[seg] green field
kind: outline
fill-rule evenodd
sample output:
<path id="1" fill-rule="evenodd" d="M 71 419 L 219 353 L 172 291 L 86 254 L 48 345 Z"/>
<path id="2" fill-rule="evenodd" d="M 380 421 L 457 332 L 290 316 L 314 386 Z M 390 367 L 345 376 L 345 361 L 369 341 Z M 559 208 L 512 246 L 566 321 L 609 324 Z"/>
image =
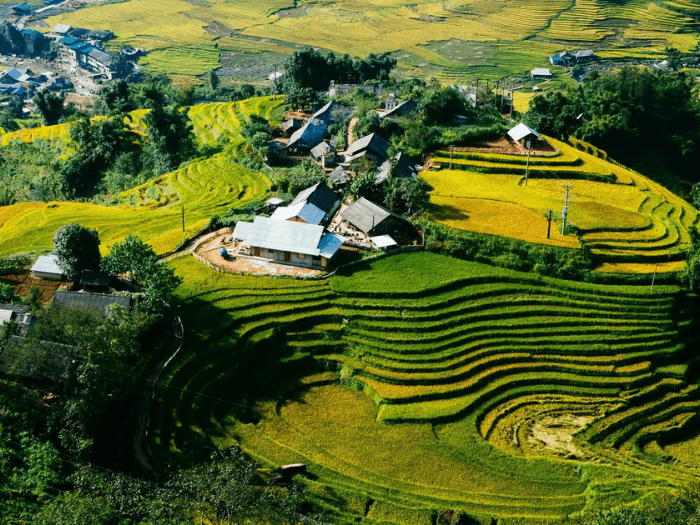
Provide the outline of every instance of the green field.
<path id="1" fill-rule="evenodd" d="M 189 324 L 185 348 L 167 371 L 157 395 L 157 410 L 149 435 L 149 447 L 159 462 L 194 457 L 209 440 L 222 447 L 238 444 L 266 465 L 303 461 L 316 479 L 306 483 L 313 500 L 328 511 L 328 522 L 428 524 L 438 511 L 465 512 L 487 524 L 494 517 L 501 523 L 536 523 L 640 500 L 700 481 L 698 457 L 691 451 L 700 398 L 691 365 L 699 327 L 691 316 L 691 298 L 675 286 L 645 287 L 592 285 L 549 279 L 425 253 L 387 257 L 347 269 L 329 280 L 303 281 L 218 274 L 186 256 L 171 263 L 185 282 L 180 292 Z"/>
<path id="2" fill-rule="evenodd" d="M 212 216 L 263 198 L 268 193 L 271 183 L 267 176 L 236 164 L 238 149 L 245 142 L 239 131 L 248 114 L 256 113 L 271 118 L 271 112 L 284 101 L 279 97 L 275 102 L 270 98 L 256 98 L 234 103 L 217 103 L 194 106 L 189 109 L 198 141 L 209 146 L 223 145 L 224 150 L 210 158 L 195 159 L 186 166 L 121 194 L 123 205 L 110 207 L 78 202 L 26 202 L 0 208 L 0 256 L 21 252 L 47 250 L 51 249 L 53 232 L 67 223 L 74 222 L 97 229 L 105 251 L 112 243 L 123 240 L 128 234 L 135 234 L 152 244 L 157 253 L 165 253 L 174 249 L 187 236 L 201 230 Z M 65 124 L 57 126 L 24 130 L 3 136 L 3 143 L 10 139 L 31 140 L 41 137 L 58 140 L 69 140 Z M 187 231 L 182 231 L 181 215 L 184 206 Z"/>
<path id="3" fill-rule="evenodd" d="M 495 2 L 488 0 L 423 0 L 410 4 L 389 0 L 324 0 L 320 2 L 272 0 L 251 3 L 245 0 L 209 0 L 205 2 L 189 2 L 185 0 L 132 0 L 121 3 L 95 6 L 48 18 L 47 24 L 64 23 L 81 27 L 113 30 L 118 38 L 110 43 L 116 48 L 125 44 L 142 47 L 152 53 L 143 62 L 145 69 L 156 73 L 167 72 L 179 79 L 191 78 L 219 65 L 215 55 L 227 48 L 241 54 L 232 64 L 249 54 L 261 61 L 264 53 L 273 53 L 277 59 L 304 44 L 361 57 L 370 52 L 395 52 L 403 74 L 425 78 L 433 76 L 445 82 L 471 78 L 498 78 L 522 74 L 534 67 L 548 65 L 547 56 L 566 48 L 594 47 L 603 57 L 659 57 L 668 45 L 688 52 L 698 44 L 698 25 L 693 16 L 700 16 L 700 9 L 691 1 L 667 2 L 636 0 L 620 3 L 595 0 L 549 0 L 542 2 L 523 0 L 506 0 Z M 226 44 L 217 47 L 219 40 L 225 40 Z"/>
<path id="4" fill-rule="evenodd" d="M 697 228 L 700 217 L 692 206 L 663 187 L 638 173 L 607 161 L 604 154 L 584 143 L 573 142 L 577 147 L 547 138 L 557 151 L 550 155 L 533 157 L 530 162 L 528 185 L 524 183 L 526 159 L 524 155 L 503 155 L 455 150 L 452 156 L 452 170 L 427 171 L 422 175 L 433 187 L 430 213 L 435 220 L 450 227 L 478 232 L 512 237 L 531 242 L 566 247 L 579 247 L 579 242 L 589 248 L 605 271 L 652 273 L 657 263 L 666 271 L 676 271 L 682 267 L 690 240 L 690 231 Z M 562 236 L 560 215 L 563 205 L 563 184 L 573 185 L 569 214 L 569 222 L 578 228 L 578 235 Z M 450 151 L 437 151 L 432 161 L 446 169 L 450 164 Z M 555 219 L 551 238 L 547 239 L 547 210 L 553 210 Z"/>

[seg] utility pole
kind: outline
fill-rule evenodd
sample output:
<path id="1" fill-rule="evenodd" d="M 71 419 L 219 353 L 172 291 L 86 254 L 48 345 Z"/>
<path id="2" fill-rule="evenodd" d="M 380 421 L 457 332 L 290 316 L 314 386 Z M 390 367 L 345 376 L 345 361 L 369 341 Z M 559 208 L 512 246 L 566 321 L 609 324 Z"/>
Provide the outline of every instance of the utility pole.
<path id="1" fill-rule="evenodd" d="M 548 212 L 548 224 L 547 235 L 547 239 L 550 239 L 551 228 L 552 218 L 552 211 L 551 208 Z"/>
<path id="2" fill-rule="evenodd" d="M 273 88 L 273 100 L 276 100 L 276 83 L 277 77 L 276 64 L 273 64 L 272 86 Z"/>
<path id="3" fill-rule="evenodd" d="M 186 230 L 185 229 L 185 213 L 184 206 L 183 204 L 181 211 L 182 209 L 182 219 L 181 217 L 182 224 L 182 228 L 183 234 Z"/>
<path id="4" fill-rule="evenodd" d="M 656 262 L 651 285 L 651 291 L 653 291 L 654 285 L 658 267 L 658 262 L 657 264 Z"/>
<path id="5" fill-rule="evenodd" d="M 561 185 L 565 190 L 564 202 L 564 206 L 562 212 L 562 235 L 565 235 L 567 218 L 568 214 L 568 204 L 570 196 L 570 192 L 574 187 L 574 185 Z"/>
<path id="6" fill-rule="evenodd" d="M 509 117 L 512 122 L 512 117 L 514 102 L 514 93 L 515 81 L 512 81 L 511 85 L 510 100 L 510 112 Z"/>
<path id="7" fill-rule="evenodd" d="M 502 117 L 502 112 L 503 100 L 505 96 L 506 88 L 506 81 L 504 80 L 503 84 L 502 93 L 500 101 L 500 106 L 499 113 Z"/>
<path id="8" fill-rule="evenodd" d="M 525 185 L 526 187 L 528 182 L 529 166 L 529 162 L 532 149 L 532 144 L 531 140 L 528 140 L 527 144 L 528 148 L 527 157 L 526 167 L 525 180 Z"/>
<path id="9" fill-rule="evenodd" d="M 497 80 L 496 82 L 495 80 L 496 90 L 496 104 L 498 101 L 498 96 L 499 86 L 501 83 L 501 81 Z"/>
<path id="10" fill-rule="evenodd" d="M 452 167 L 453 151 L 454 146 L 452 145 L 450 145 L 450 161 L 449 168 L 451 171 Z"/>
<path id="11" fill-rule="evenodd" d="M 478 96 L 479 83 L 481 79 L 477 77 L 476 82 L 475 100 L 477 107 L 479 103 Z"/>

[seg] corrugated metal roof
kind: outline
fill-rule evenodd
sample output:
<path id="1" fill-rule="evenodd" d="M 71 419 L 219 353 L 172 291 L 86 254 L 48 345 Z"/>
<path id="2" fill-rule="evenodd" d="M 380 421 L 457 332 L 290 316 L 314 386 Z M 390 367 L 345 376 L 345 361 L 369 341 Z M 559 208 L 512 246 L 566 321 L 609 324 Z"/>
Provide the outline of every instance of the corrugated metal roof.
<path id="1" fill-rule="evenodd" d="M 325 142 L 321 142 L 313 148 L 312 148 L 310 152 L 315 158 L 319 158 L 323 155 L 327 155 L 332 152 L 337 151 L 332 146 Z"/>
<path id="2" fill-rule="evenodd" d="M 327 125 L 332 117 L 331 110 L 335 105 L 335 101 L 329 102 L 316 112 L 312 116 L 310 120 L 311 121 L 318 119 L 324 120 Z"/>
<path id="3" fill-rule="evenodd" d="M 310 255 L 315 256 L 320 254 L 318 247 L 324 229 L 320 226 L 288 221 L 282 221 L 269 218 L 256 217 L 254 223 L 238 223 L 234 231 L 234 237 L 245 241 L 249 246 Z"/>
<path id="4" fill-rule="evenodd" d="M 536 68 L 532 70 L 531 71 L 531 75 L 536 76 L 552 76 L 552 74 L 549 69 L 545 68 Z"/>
<path id="5" fill-rule="evenodd" d="M 58 257 L 52 254 L 44 256 L 40 256 L 30 270 L 33 272 L 38 272 L 51 274 L 58 275 L 63 275 L 64 273 L 60 266 L 58 262 Z"/>
<path id="6" fill-rule="evenodd" d="M 130 297 L 111 294 L 105 294 L 81 292 L 57 291 L 54 295 L 53 300 L 54 304 L 67 307 L 90 308 L 97 308 L 103 315 L 107 316 L 107 311 L 109 306 L 116 304 L 127 310 L 130 308 Z"/>
<path id="7" fill-rule="evenodd" d="M 304 202 L 308 202 L 322 210 L 327 214 L 331 212 L 339 200 L 337 194 L 329 188 L 325 181 L 322 181 L 298 193 L 297 195 L 290 205 L 291 206 Z"/>
<path id="8" fill-rule="evenodd" d="M 92 48 L 91 50 L 85 51 L 88 55 L 101 63 L 105 65 L 111 65 L 112 61 L 112 56 L 109 54 L 96 48 Z"/>
<path id="9" fill-rule="evenodd" d="M 64 44 L 68 46 L 70 46 L 78 42 L 78 40 L 72 37 L 67 36 L 58 40 L 59 43 Z"/>
<path id="10" fill-rule="evenodd" d="M 0 326 L 2 326 L 7 323 L 10 322 L 14 313 L 12 310 L 8 310 L 0 309 Z"/>
<path id="11" fill-rule="evenodd" d="M 533 134 L 539 138 L 542 139 L 541 135 L 539 133 L 523 123 L 521 123 L 508 131 L 508 135 L 516 142 L 521 140 L 529 135 Z"/>
<path id="12" fill-rule="evenodd" d="M 318 124 L 313 121 L 311 121 L 292 134 L 287 144 L 287 148 L 294 146 L 312 148 L 322 141 L 328 125 L 321 121 L 317 121 Z"/>
<path id="13" fill-rule="evenodd" d="M 66 33 L 71 29 L 71 25 L 61 24 L 56 24 L 53 28 L 51 32 L 61 34 Z"/>
<path id="14" fill-rule="evenodd" d="M 370 240 L 377 248 L 387 248 L 393 246 L 398 246 L 397 242 L 389 235 L 380 235 L 382 236 L 371 237 Z"/>
<path id="15" fill-rule="evenodd" d="M 309 202 L 302 202 L 297 204 L 286 207 L 281 207 L 277 208 L 270 218 L 276 220 L 288 220 L 297 217 L 309 224 L 313 224 L 317 225 L 321 223 L 326 216 L 325 212 Z"/>
<path id="16" fill-rule="evenodd" d="M 334 182 L 342 184 L 350 181 L 350 177 L 346 171 L 342 166 L 337 166 L 329 175 L 329 179 Z"/>
<path id="17" fill-rule="evenodd" d="M 341 212 L 341 217 L 365 233 L 368 233 L 375 227 L 388 217 L 397 215 L 384 208 L 364 198 L 359 199 L 350 206 Z"/>
<path id="18" fill-rule="evenodd" d="M 275 197 L 268 199 L 266 202 L 266 204 L 271 205 L 278 205 L 284 203 L 284 200 L 281 199 L 277 197 Z"/>
<path id="19" fill-rule="evenodd" d="M 322 236 L 319 246 L 320 256 L 330 259 L 335 255 L 345 241 L 345 237 L 332 233 L 327 233 Z"/>

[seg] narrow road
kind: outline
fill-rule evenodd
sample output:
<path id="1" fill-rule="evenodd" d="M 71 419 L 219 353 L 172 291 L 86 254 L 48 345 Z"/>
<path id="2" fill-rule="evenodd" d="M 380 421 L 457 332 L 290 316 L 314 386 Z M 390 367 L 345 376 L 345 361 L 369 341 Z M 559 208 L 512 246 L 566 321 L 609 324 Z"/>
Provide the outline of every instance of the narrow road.
<path id="1" fill-rule="evenodd" d="M 350 122 L 348 127 L 347 142 L 348 148 L 354 141 L 354 129 L 358 121 L 358 119 L 356 118 L 352 118 Z"/>

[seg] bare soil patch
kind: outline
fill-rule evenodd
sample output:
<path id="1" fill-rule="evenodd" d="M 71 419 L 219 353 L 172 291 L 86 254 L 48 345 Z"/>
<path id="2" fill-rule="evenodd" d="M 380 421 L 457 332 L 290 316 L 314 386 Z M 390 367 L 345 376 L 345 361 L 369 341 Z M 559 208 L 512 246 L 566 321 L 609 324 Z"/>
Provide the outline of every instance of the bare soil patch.
<path id="1" fill-rule="evenodd" d="M 591 423 L 596 417 L 588 415 L 563 414 L 554 416 L 544 416 L 531 427 L 531 435 L 528 439 L 529 442 L 538 446 L 542 446 L 552 452 L 566 456 L 585 457 L 585 453 L 575 445 L 573 435 Z"/>
<path id="2" fill-rule="evenodd" d="M 40 291 L 40 299 L 42 303 L 46 303 L 51 300 L 55 292 L 60 289 L 68 289 L 69 283 L 57 281 L 51 281 L 33 277 L 28 269 L 27 271 L 21 273 L 5 275 L 0 276 L 0 282 L 11 284 L 18 295 L 25 296 L 29 291 L 32 286 L 37 286 Z"/>
<path id="3" fill-rule="evenodd" d="M 520 144 L 510 140 L 505 137 L 500 137 L 496 139 L 474 142 L 473 146 L 465 147 L 455 147 L 454 151 L 472 152 L 498 154 L 519 155 L 526 155 L 527 151 L 525 147 Z M 552 155 L 558 151 L 554 147 L 546 143 L 537 143 L 532 150 L 532 155 L 544 155 L 542 156 Z"/>

